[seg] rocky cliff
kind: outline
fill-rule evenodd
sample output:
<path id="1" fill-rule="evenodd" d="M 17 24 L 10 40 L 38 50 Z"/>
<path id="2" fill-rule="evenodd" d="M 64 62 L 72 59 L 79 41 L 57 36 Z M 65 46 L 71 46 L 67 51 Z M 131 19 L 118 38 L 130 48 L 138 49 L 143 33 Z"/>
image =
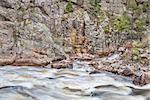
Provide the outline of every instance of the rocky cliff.
<path id="1" fill-rule="evenodd" d="M 143 41 L 143 37 L 148 36 L 147 40 L 144 38 L 147 43 L 150 37 L 148 33 L 150 32 L 149 28 L 150 10 L 150 4 L 149 0 L 70 0 L 8 0 L 0 0 L 0 65 L 9 65 L 7 64 L 16 65 L 36 65 L 43 66 L 49 64 L 53 58 L 60 56 L 68 57 L 69 54 L 74 53 L 97 53 L 104 50 L 107 48 L 115 50 L 127 40 L 131 40 L 131 39 Z"/>

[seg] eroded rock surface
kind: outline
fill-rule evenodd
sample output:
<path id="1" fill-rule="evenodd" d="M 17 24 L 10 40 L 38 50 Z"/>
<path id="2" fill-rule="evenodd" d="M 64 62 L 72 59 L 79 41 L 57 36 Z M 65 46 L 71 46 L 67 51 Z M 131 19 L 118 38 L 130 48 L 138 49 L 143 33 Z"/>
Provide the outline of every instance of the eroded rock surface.
<path id="1" fill-rule="evenodd" d="M 72 11 L 68 13 L 64 12 L 67 10 L 66 7 L 68 3 L 68 0 L 1 0 L 0 3 L 0 61 L 0 65 L 5 65 L 14 63 L 14 65 L 45 65 L 49 63 L 53 57 L 60 56 L 69 56 L 65 53 L 72 53 L 74 48 L 77 48 L 77 52 L 81 52 L 96 53 L 107 50 L 106 48 L 110 45 L 113 47 L 113 49 L 118 47 L 112 46 L 119 43 L 128 37 L 126 31 L 121 32 L 121 36 L 117 36 L 113 32 L 108 32 L 106 28 L 114 17 L 121 16 L 125 14 L 131 19 L 137 19 L 137 17 L 147 19 L 149 18 L 149 9 L 148 0 L 123 0 L 125 1 L 119 0 L 100 0 L 101 2 L 96 3 L 95 0 L 90 2 L 90 0 L 71 0 L 72 6 Z M 72 28 L 76 29 L 77 45 L 74 46 L 70 40 Z M 143 8 L 143 12 L 139 12 L 139 7 Z M 149 24 L 145 24 L 145 26 L 139 25 L 148 28 Z M 147 28 L 144 32 L 148 33 L 149 29 Z M 133 8 L 138 11 L 130 11 Z M 137 13 L 134 14 L 134 12 L 138 12 L 141 13 L 140 15 Z M 133 33 L 138 33 L 134 29 Z M 110 37 L 110 33 L 114 34 Z M 143 33 L 143 31 L 138 32 Z M 140 21 L 139 19 L 136 21 Z M 133 38 L 135 35 L 133 34 Z M 38 60 L 37 62 L 34 60 Z"/>

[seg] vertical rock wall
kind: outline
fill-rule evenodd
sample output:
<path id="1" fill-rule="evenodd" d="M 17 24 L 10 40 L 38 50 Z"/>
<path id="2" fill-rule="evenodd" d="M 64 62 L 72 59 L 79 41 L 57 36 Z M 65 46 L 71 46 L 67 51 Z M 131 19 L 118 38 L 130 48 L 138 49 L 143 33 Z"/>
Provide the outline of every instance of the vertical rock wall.
<path id="1" fill-rule="evenodd" d="M 76 40 L 78 42 L 76 48 L 83 47 L 83 49 L 87 49 L 86 52 L 96 52 L 103 49 L 107 47 L 108 44 L 112 42 L 112 41 L 106 38 L 104 27 L 108 25 L 111 18 L 115 16 L 119 16 L 124 14 L 125 11 L 132 15 L 132 12 L 128 11 L 127 4 L 128 0 L 101 0 L 100 5 L 100 10 L 98 10 L 98 14 L 95 10 L 97 9 L 90 4 L 90 0 L 84 0 L 84 2 L 77 0 L 72 0 L 71 3 L 73 8 L 73 12 L 65 13 L 65 10 L 69 0 L 0 0 L 0 65 L 12 64 L 15 65 L 44 65 L 49 63 L 53 57 L 60 56 L 67 56 L 67 53 L 73 52 L 74 47 L 72 43 L 71 45 L 70 35 L 73 28 L 76 30 L 76 34 L 77 36 Z M 150 2 L 147 0 L 137 0 L 136 3 L 141 4 L 145 2 Z M 141 17 L 142 16 L 148 16 L 147 13 L 142 13 Z M 83 41 L 79 41 L 81 37 L 84 37 Z M 132 0 L 130 1 L 136 1 Z"/>

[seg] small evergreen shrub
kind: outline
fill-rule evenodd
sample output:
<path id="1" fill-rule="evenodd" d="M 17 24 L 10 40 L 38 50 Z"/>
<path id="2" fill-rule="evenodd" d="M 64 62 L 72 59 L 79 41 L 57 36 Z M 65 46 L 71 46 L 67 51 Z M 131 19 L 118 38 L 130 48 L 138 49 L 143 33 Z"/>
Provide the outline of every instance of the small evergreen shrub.
<path id="1" fill-rule="evenodd" d="M 73 12 L 73 3 L 72 5 L 71 0 L 69 0 L 69 1 L 66 6 L 65 9 L 65 13 L 69 13 Z"/>

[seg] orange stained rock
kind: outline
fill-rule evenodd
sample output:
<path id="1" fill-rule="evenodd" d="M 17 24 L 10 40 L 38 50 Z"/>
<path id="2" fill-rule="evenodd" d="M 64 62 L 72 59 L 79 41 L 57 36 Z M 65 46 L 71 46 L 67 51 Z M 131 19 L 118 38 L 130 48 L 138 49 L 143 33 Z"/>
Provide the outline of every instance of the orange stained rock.
<path id="1" fill-rule="evenodd" d="M 81 34 L 77 34 L 77 30 L 74 28 L 72 28 L 70 32 L 70 36 L 71 44 L 74 50 L 74 53 L 87 53 L 87 48 L 86 48 L 88 44 L 87 40 L 86 42 L 86 37 Z"/>

